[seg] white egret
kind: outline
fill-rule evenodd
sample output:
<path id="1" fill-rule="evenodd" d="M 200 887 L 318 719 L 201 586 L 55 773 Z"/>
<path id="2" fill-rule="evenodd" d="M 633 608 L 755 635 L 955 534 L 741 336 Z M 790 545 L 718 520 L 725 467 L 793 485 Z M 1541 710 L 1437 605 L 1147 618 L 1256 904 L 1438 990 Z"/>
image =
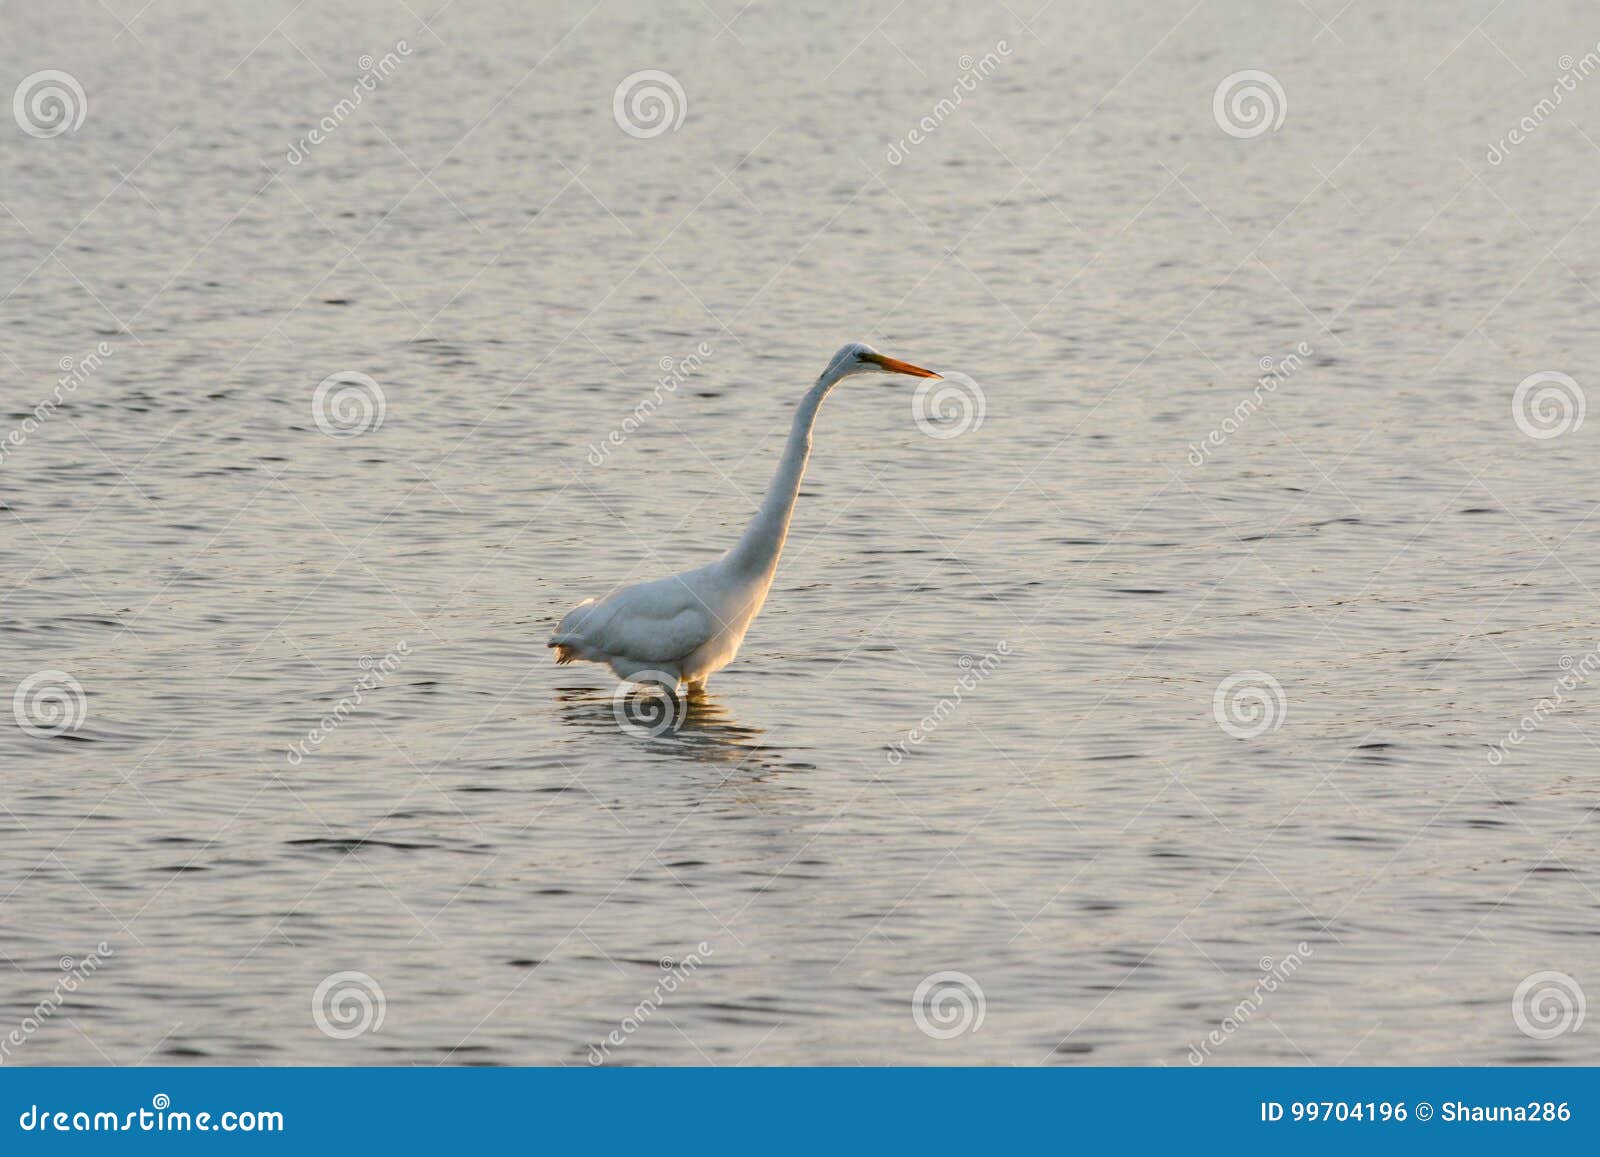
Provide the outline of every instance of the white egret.
<path id="1" fill-rule="evenodd" d="M 895 373 L 924 378 L 940 378 L 938 373 L 884 355 L 862 342 L 843 346 L 799 404 L 783 455 L 761 506 L 734 547 L 711 564 L 675 576 L 618 589 L 599 600 L 586 599 L 563 618 L 549 641 L 558 664 L 580 661 L 605 663 L 622 679 L 668 685 L 687 684 L 692 692 L 701 690 L 709 676 L 732 661 L 750 625 L 764 604 L 776 571 L 812 446 L 812 430 L 821 404 L 833 387 L 846 377 L 864 373 Z"/>

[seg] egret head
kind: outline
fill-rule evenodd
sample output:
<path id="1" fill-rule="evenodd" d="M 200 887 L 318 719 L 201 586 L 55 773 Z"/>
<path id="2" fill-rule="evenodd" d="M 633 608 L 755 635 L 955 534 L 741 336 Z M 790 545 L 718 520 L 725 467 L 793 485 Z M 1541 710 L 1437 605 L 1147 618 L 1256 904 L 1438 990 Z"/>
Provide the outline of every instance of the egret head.
<path id="1" fill-rule="evenodd" d="M 884 355 L 866 343 L 852 342 L 842 347 L 832 358 L 822 378 L 832 383 L 852 375 L 864 373 L 884 373 L 901 374 L 922 378 L 937 378 L 941 376 L 933 371 Z"/>

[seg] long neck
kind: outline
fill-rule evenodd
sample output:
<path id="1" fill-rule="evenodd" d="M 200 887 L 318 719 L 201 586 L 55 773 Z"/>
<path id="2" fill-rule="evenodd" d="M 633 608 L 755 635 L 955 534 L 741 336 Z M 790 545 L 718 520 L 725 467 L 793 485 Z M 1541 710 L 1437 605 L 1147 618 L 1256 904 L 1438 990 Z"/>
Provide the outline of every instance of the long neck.
<path id="1" fill-rule="evenodd" d="M 737 544 L 726 557 L 731 566 L 749 573 L 769 573 L 775 569 L 784 544 L 812 446 L 811 433 L 820 405 L 837 380 L 824 375 L 806 394 L 797 408 L 784 452 L 761 505 Z"/>

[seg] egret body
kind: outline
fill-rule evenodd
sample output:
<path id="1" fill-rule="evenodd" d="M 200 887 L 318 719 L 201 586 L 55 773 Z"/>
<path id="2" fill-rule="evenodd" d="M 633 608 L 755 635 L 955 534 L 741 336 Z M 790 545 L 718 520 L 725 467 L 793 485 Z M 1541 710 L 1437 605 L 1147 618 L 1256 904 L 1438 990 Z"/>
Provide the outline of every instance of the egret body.
<path id="1" fill-rule="evenodd" d="M 762 503 L 737 543 L 715 562 L 683 574 L 621 588 L 598 600 L 585 600 L 563 618 L 548 642 L 558 663 L 586 661 L 606 664 L 621 678 L 702 689 L 709 676 L 733 660 L 748 629 L 765 602 L 777 568 L 812 447 L 812 431 L 821 404 L 833 387 L 848 376 L 866 373 L 895 373 L 933 379 L 940 374 L 884 355 L 864 343 L 850 343 L 839 350 L 799 404 L 782 457 Z"/>

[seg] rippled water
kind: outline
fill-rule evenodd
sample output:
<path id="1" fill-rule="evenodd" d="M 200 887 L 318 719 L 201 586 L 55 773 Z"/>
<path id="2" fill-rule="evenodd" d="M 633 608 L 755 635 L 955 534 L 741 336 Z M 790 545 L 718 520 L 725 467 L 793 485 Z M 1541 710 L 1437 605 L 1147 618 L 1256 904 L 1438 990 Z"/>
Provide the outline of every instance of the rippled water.
<path id="1" fill-rule="evenodd" d="M 5 1028 L 25 1025 L 9 1063 L 589 1063 L 647 1063 L 1193 1063 L 1367 1063 L 1600 1062 L 1594 1021 L 1575 1028 L 1558 1001 L 1597 991 L 1595 596 L 1596 421 L 1535 439 L 1513 419 L 1517 383 L 1546 370 L 1591 387 L 1600 268 L 1600 81 L 1583 76 L 1550 114 L 1532 112 L 1600 33 L 1577 2 L 1468 11 L 1457 5 L 1047 4 L 644 4 L 232 5 L 9 7 L 4 81 L 55 68 L 82 85 L 83 124 L 55 137 L 0 131 L 0 316 L 5 444 L 4 690 L 29 686 L 0 736 Z M 553 620 L 585 595 L 704 563 L 731 543 L 762 493 L 800 392 L 850 338 L 979 382 L 982 424 L 934 438 L 913 419 L 914 383 L 857 378 L 829 399 L 779 582 L 740 655 L 676 728 L 656 737 L 619 726 L 605 670 L 553 665 L 543 644 Z M 612 95 L 627 74 L 653 68 L 682 86 L 682 125 L 650 137 L 620 130 Z M 384 396 L 381 426 L 333 437 L 313 417 L 319 381 L 365 374 Z M 1256 135 L 1212 108 L 1219 83 L 1245 69 L 1283 120 Z M 80 378 L 49 417 L 23 427 L 71 358 Z M 1536 127 L 1494 163 L 1489 150 L 1527 115 Z M 59 1010 L 37 1006 L 78 973 Z"/>

